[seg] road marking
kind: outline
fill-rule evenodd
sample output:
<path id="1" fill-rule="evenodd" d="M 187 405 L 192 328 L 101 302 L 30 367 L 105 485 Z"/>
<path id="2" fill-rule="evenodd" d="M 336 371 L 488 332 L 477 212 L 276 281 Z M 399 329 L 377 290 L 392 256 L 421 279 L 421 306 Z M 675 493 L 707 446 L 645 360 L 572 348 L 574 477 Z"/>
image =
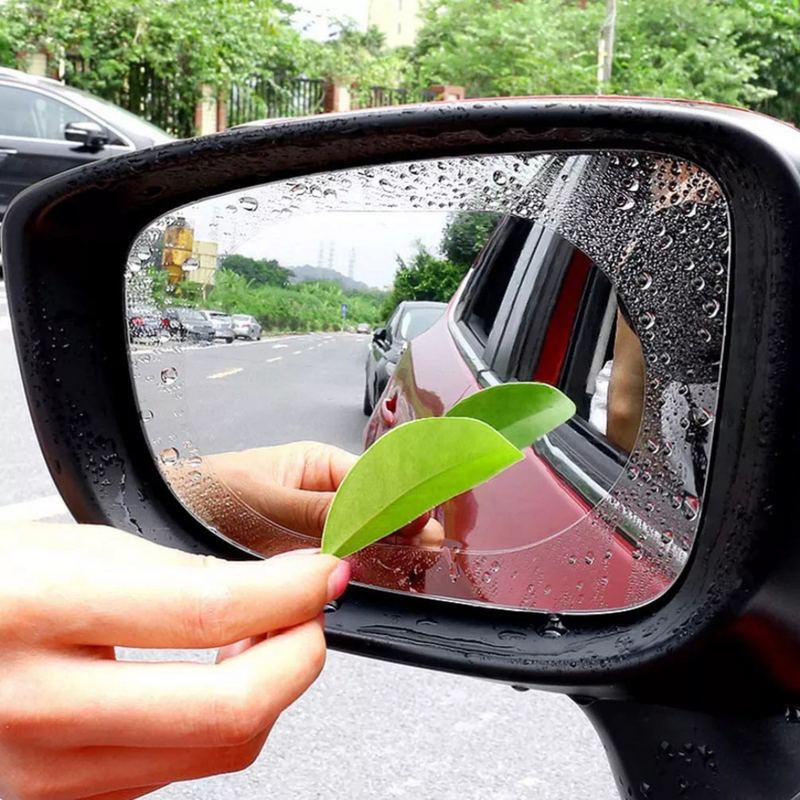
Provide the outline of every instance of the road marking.
<path id="1" fill-rule="evenodd" d="M 297 350 L 299 351 L 295 351 L 291 354 L 295 355 L 298 355 L 302 353 L 302 350 Z"/>
<path id="2" fill-rule="evenodd" d="M 276 357 L 269 359 L 266 360 L 266 363 L 271 363 L 276 362 L 282 360 L 282 357 L 278 356 L 279 357 Z"/>
<path id="3" fill-rule="evenodd" d="M 54 495 L 0 507 L 0 523 L 15 523 L 40 520 L 61 515 L 68 515 L 69 511 L 60 496 Z"/>
<path id="4" fill-rule="evenodd" d="M 288 345 L 282 344 L 276 344 L 275 346 L 274 344 L 272 349 L 287 349 L 288 347 Z"/>
<path id="5" fill-rule="evenodd" d="M 230 376 L 244 371 L 244 368 L 234 368 L 207 376 L 207 379 L 218 379 Z"/>

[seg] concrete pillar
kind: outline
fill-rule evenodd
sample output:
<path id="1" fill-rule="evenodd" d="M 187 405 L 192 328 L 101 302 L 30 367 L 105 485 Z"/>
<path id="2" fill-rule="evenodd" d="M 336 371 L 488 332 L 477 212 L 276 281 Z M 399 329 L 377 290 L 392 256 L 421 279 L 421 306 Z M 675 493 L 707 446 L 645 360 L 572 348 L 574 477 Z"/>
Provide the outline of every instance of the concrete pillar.
<path id="1" fill-rule="evenodd" d="M 326 84 L 323 100 L 323 111 L 326 113 L 342 111 L 350 111 L 352 107 L 352 99 L 350 91 L 347 87 L 337 85 L 332 81 L 328 80 Z"/>
<path id="2" fill-rule="evenodd" d="M 443 86 L 431 86 L 430 91 L 436 95 L 436 100 L 454 101 L 465 100 L 465 87 L 459 86 L 441 85 Z"/>
<path id="3" fill-rule="evenodd" d="M 46 53 L 42 52 L 30 54 L 26 71 L 29 74 L 40 77 L 48 77 L 48 58 Z"/>
<path id="4" fill-rule="evenodd" d="M 204 83 L 201 87 L 201 97 L 196 106 L 195 115 L 195 126 L 197 135 L 203 135 L 214 133 L 218 130 L 218 104 L 213 86 Z"/>

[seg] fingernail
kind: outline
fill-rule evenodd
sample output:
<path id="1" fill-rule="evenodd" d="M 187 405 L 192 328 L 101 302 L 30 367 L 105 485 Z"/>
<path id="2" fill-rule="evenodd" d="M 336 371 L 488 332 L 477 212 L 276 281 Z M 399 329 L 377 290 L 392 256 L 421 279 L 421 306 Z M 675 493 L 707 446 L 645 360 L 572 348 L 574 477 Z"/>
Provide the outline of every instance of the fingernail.
<path id="1" fill-rule="evenodd" d="M 345 590 L 350 580 L 351 574 L 351 569 L 350 564 L 346 561 L 340 560 L 336 568 L 329 577 L 328 582 L 328 602 L 338 598 Z"/>
<path id="2" fill-rule="evenodd" d="M 303 549 L 298 549 L 292 550 L 277 554 L 271 558 L 279 558 L 295 556 L 301 556 L 321 553 L 320 548 L 305 548 Z"/>

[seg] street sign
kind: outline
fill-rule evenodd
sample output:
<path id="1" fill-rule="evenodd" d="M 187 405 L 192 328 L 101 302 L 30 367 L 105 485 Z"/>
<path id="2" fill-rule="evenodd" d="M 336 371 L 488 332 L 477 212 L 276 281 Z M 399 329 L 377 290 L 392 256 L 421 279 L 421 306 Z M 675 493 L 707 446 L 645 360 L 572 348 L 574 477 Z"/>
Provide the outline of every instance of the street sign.
<path id="1" fill-rule="evenodd" d="M 343 303 L 342 305 L 341 303 L 341 312 L 343 319 L 347 317 L 349 309 L 349 304 L 347 304 Z"/>

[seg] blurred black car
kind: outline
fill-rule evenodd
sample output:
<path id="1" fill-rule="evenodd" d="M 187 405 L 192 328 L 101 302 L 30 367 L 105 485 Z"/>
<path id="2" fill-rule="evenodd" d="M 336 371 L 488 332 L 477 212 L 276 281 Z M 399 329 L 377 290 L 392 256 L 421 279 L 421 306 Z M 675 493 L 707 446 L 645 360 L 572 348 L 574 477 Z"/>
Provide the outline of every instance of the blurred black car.
<path id="1" fill-rule="evenodd" d="M 156 307 L 133 307 L 128 309 L 128 318 L 129 338 L 131 342 L 147 343 L 158 341 L 163 334 L 169 336 L 169 322 Z"/>
<path id="2" fill-rule="evenodd" d="M 372 336 L 366 362 L 366 375 L 363 408 L 365 415 L 370 415 L 378 399 L 381 395 L 394 371 L 397 363 L 409 341 L 429 329 L 442 315 L 447 307 L 446 303 L 414 301 L 404 301 L 397 308 L 387 323 L 386 327 L 376 329 Z"/>
<path id="3" fill-rule="evenodd" d="M 107 157 L 125 153 L 173 140 L 166 132 L 113 104 L 54 80 L 29 75 L 15 70 L 0 68 L 0 222 L 12 198 L 26 187 L 62 171 Z"/>
<path id="4" fill-rule="evenodd" d="M 164 318 L 171 337 L 190 342 L 213 342 L 215 337 L 215 330 L 213 325 L 209 322 L 201 311 L 195 309 L 183 307 L 171 307 L 164 310 Z"/>

